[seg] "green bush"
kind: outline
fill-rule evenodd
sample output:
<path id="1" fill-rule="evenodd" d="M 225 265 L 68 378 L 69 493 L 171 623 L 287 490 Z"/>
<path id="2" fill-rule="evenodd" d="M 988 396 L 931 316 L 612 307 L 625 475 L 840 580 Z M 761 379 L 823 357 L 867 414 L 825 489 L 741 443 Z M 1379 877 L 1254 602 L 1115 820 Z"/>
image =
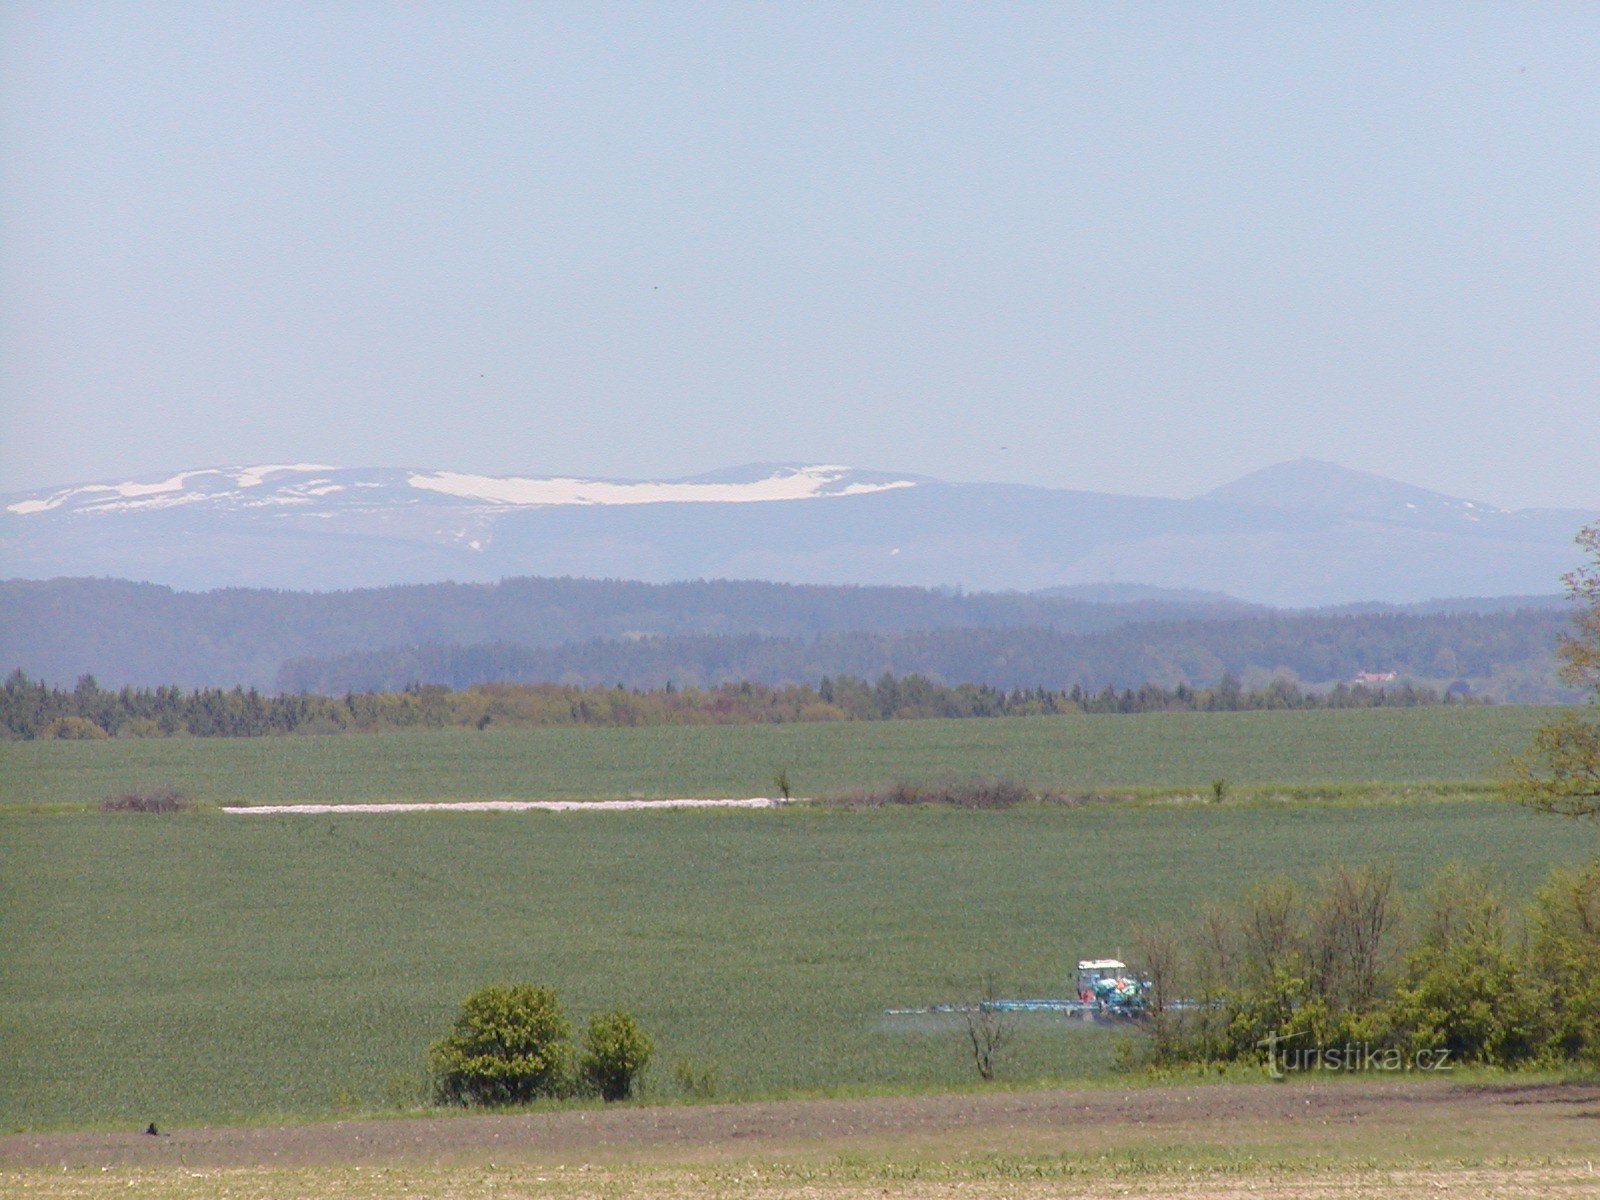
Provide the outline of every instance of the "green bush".
<path id="1" fill-rule="evenodd" d="M 86 718 L 68 715 L 55 718 L 41 730 L 38 735 L 42 740 L 97 740 L 106 739 L 109 735 L 101 726 Z"/>
<path id="2" fill-rule="evenodd" d="M 1525 935 L 1484 872 L 1453 865 L 1440 872 L 1422 901 L 1409 946 L 1390 950 L 1393 904 L 1388 872 L 1334 870 L 1307 903 L 1287 884 L 1263 884 L 1236 906 L 1207 913 L 1190 936 L 1168 937 L 1171 947 L 1188 943 L 1190 955 L 1142 947 L 1143 969 L 1198 1002 L 1173 1013 L 1155 1004 L 1142 1042 L 1121 1055 L 1126 1066 L 1259 1060 L 1268 1045 L 1312 1052 L 1349 1047 L 1395 1055 L 1395 1061 L 1467 1063 L 1513 1067 L 1571 1061 L 1600 1062 L 1600 859 L 1581 869 L 1557 869 L 1528 908 Z"/>
<path id="3" fill-rule="evenodd" d="M 1581 869 L 1557 869 L 1538 893 L 1530 909 L 1532 965 L 1546 985 L 1557 1050 L 1562 1057 L 1600 1062 L 1600 858 Z"/>
<path id="4" fill-rule="evenodd" d="M 883 788 L 833 797 L 825 802 L 847 807 L 874 808 L 878 807 L 927 805 L 982 810 L 1012 808 L 1032 801 L 1059 801 L 1065 799 L 1052 793 L 1039 792 L 1007 778 L 933 783 L 898 782 Z"/>
<path id="5" fill-rule="evenodd" d="M 631 1014 L 619 1010 L 592 1015 L 588 1025 L 580 1068 L 584 1083 L 608 1102 L 625 1099 L 632 1093 L 638 1078 L 648 1065 L 653 1049 L 652 1041 Z"/>
<path id="6" fill-rule="evenodd" d="M 188 802 L 182 794 L 170 787 L 161 787 L 151 790 L 126 792 L 105 799 L 101 804 L 102 811 L 115 812 L 165 813 L 180 811 L 188 807 Z"/>
<path id="7" fill-rule="evenodd" d="M 523 1104 L 537 1098 L 561 1096 L 571 1092 L 571 1028 L 553 988 L 539 984 L 483 987 L 464 1000 L 451 1034 L 430 1048 L 437 1097 L 448 1103 L 492 1105 Z"/>
<path id="8" fill-rule="evenodd" d="M 1544 1001 L 1545 984 L 1509 933 L 1509 912 L 1482 872 L 1450 867 L 1440 874 L 1431 889 L 1422 937 L 1408 955 L 1408 976 L 1391 1003 L 1395 1024 L 1412 1048 L 1449 1049 L 1455 1061 L 1510 1066 L 1541 1058 L 1550 1051 L 1550 1031 Z"/>
<path id="9" fill-rule="evenodd" d="M 679 1091 L 686 1097 L 704 1100 L 713 1098 L 717 1092 L 720 1075 L 719 1066 L 712 1060 L 679 1055 L 675 1057 L 671 1065 L 673 1079 Z"/>

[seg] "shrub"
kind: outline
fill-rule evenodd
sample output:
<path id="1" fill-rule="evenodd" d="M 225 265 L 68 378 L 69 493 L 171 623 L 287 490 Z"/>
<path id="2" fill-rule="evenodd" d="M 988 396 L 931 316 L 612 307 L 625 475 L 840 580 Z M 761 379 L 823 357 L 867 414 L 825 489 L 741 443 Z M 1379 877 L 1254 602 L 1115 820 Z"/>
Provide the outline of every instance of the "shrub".
<path id="1" fill-rule="evenodd" d="M 109 736 L 106 731 L 93 721 L 77 716 L 63 716 L 54 719 L 42 728 L 38 735 L 43 740 L 95 740 L 104 739 Z"/>
<path id="2" fill-rule="evenodd" d="M 1562 1057 L 1600 1061 L 1600 858 L 1579 869 L 1557 869 L 1538 893 L 1530 911 L 1533 932 L 1531 958 L 1533 968 L 1547 984 L 1556 1045 Z"/>
<path id="3" fill-rule="evenodd" d="M 392 1110 L 411 1110 L 427 1104 L 428 1094 L 427 1080 L 418 1073 L 403 1071 L 392 1073 L 383 1085 L 382 1094 L 385 1105 Z"/>
<path id="4" fill-rule="evenodd" d="M 590 1019 L 585 1036 L 585 1047 L 581 1062 L 581 1073 L 586 1084 L 608 1102 L 625 1099 L 632 1093 L 639 1076 L 648 1065 L 653 1049 L 652 1041 L 630 1013 L 618 1011 L 594 1014 Z"/>
<path id="5" fill-rule="evenodd" d="M 562 1096 L 571 1090 L 571 1028 L 553 988 L 541 984 L 482 987 L 465 998 L 451 1034 L 433 1045 L 430 1052 L 437 1096 L 446 1103 L 497 1105 L 525 1103 L 540 1097 Z"/>
<path id="6" fill-rule="evenodd" d="M 1012 780 L 994 779 L 926 784 L 899 782 L 885 788 L 835 798 L 832 803 L 852 807 L 870 807 L 932 805 L 981 810 L 1011 808 L 1029 802 L 1081 802 L 1081 798 L 1070 798 L 1051 793 L 1040 793 Z"/>
<path id="7" fill-rule="evenodd" d="M 715 1096 L 718 1087 L 720 1071 L 716 1063 L 708 1059 L 698 1059 L 680 1055 L 675 1057 L 671 1065 L 673 1079 L 680 1092 L 686 1096 L 698 1099 L 709 1099 Z"/>
<path id="8" fill-rule="evenodd" d="M 1395 1023 L 1414 1048 L 1449 1049 L 1456 1061 L 1508 1066 L 1540 1057 L 1549 1050 L 1549 1033 L 1541 982 L 1531 976 L 1508 933 L 1509 915 L 1503 902 L 1482 874 L 1453 867 L 1443 871 L 1432 886 L 1426 922 L 1420 942 L 1408 956 L 1409 976 L 1392 1003 Z"/>
<path id="9" fill-rule="evenodd" d="M 163 813 L 182 810 L 188 806 L 188 802 L 180 793 L 169 787 L 163 787 L 145 792 L 127 792 L 105 799 L 101 804 L 102 811 L 119 812 Z"/>
<path id="10" fill-rule="evenodd" d="M 1164 982 L 1153 992 L 1143 1045 L 1124 1057 L 1130 1066 L 1260 1059 L 1262 1047 L 1282 1041 L 1311 1054 L 1355 1046 L 1414 1059 L 1448 1050 L 1449 1061 L 1507 1067 L 1600 1055 L 1600 862 L 1584 870 L 1555 872 L 1531 909 L 1532 942 L 1513 936 L 1513 915 L 1482 873 L 1451 866 L 1437 876 L 1418 913 L 1411 945 L 1401 953 L 1390 951 L 1399 908 L 1389 871 L 1336 868 L 1317 892 L 1304 897 L 1287 881 L 1267 882 L 1231 909 L 1205 913 L 1192 935 L 1144 936 L 1139 947 L 1145 973 Z M 1192 971 L 1180 984 L 1197 1003 L 1169 1014 L 1162 1004 L 1166 976 Z"/>

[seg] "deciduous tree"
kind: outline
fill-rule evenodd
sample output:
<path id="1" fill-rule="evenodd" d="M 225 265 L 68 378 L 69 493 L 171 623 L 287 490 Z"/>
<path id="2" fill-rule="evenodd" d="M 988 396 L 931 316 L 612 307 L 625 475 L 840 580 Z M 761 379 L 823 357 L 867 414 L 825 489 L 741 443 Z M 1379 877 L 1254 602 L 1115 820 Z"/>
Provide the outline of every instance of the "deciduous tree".
<path id="1" fill-rule="evenodd" d="M 607 1102 L 626 1099 L 632 1094 L 639 1078 L 649 1063 L 653 1050 L 653 1042 L 630 1013 L 620 1010 L 592 1015 L 588 1025 L 580 1070 L 585 1082 Z"/>
<path id="2" fill-rule="evenodd" d="M 439 1097 L 447 1102 L 496 1105 L 525 1103 L 539 1097 L 564 1095 L 571 1087 L 571 1028 L 553 988 L 541 985 L 486 986 L 472 993 L 464 1000 L 451 1035 L 432 1046 L 433 1070 Z"/>
<path id="3" fill-rule="evenodd" d="M 1536 811 L 1579 817 L 1600 818 L 1600 721 L 1591 715 L 1568 714 L 1537 729 L 1530 751 L 1507 762 L 1502 779 L 1502 789 L 1509 798 Z M 1600 703 L 1600 523 L 1581 530 L 1576 539 L 1590 560 L 1563 578 L 1569 593 L 1579 606 L 1573 618 L 1574 632 L 1561 640 L 1562 678 L 1591 692 L 1594 700 Z"/>
<path id="4" fill-rule="evenodd" d="M 975 1065 L 981 1079 L 988 1082 L 993 1080 L 998 1057 L 1011 1038 L 1015 1029 L 1010 1014 L 995 1005 L 998 994 L 992 975 L 982 978 L 978 997 L 961 1006 Z"/>

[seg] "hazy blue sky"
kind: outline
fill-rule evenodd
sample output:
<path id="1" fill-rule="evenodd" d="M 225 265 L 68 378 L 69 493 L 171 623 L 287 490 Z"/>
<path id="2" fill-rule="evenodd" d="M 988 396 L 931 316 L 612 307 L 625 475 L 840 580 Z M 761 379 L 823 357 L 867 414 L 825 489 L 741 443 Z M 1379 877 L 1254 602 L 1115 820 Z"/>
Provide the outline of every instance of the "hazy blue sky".
<path id="1" fill-rule="evenodd" d="M 676 476 L 754 460 L 799 459 L 1108 490 L 1187 496 L 1273 461 L 1306 453 L 1509 506 L 1600 503 L 1600 5 L 600 4 L 11 3 L 0 13 L 0 323 L 0 491 L 199 465 L 277 460 L 611 476 Z"/>

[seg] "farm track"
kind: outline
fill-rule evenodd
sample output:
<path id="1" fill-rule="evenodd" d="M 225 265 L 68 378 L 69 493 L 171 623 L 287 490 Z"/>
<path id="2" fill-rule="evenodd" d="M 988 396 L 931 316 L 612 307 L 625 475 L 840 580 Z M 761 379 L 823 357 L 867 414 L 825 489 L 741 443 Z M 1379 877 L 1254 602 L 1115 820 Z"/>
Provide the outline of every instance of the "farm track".
<path id="1" fill-rule="evenodd" d="M 153 1137 L 133 1130 L 23 1133 L 0 1136 L 0 1165 L 5 1169 L 138 1169 L 171 1166 L 212 1170 L 535 1163 L 612 1165 L 643 1161 L 658 1165 L 816 1153 L 882 1153 L 885 1146 L 976 1153 L 1059 1153 L 1153 1138 L 1162 1145 L 1249 1147 L 1262 1136 L 1320 1146 L 1325 1155 L 1361 1147 L 1374 1137 L 1404 1160 L 1407 1141 L 1422 1149 L 1429 1136 L 1460 1137 L 1483 1160 L 1523 1153 L 1557 1161 L 1574 1156 L 1600 1164 L 1600 1084 L 1561 1083 L 1459 1085 L 1415 1078 L 1114 1088 L 777 1101 L 697 1106 L 640 1106 L 518 1114 L 347 1120 L 323 1123 L 175 1129 Z M 1600 1176 L 1589 1175 L 1588 1195 L 1600 1191 Z"/>

